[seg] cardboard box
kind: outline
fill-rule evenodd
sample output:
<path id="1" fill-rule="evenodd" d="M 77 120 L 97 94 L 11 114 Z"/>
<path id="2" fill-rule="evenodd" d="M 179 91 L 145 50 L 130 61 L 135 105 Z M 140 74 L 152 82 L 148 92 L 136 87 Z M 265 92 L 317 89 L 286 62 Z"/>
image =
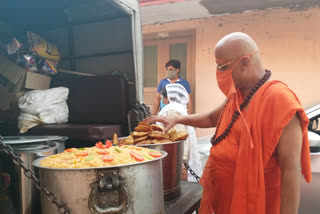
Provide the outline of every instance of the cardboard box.
<path id="1" fill-rule="evenodd" d="M 0 53 L 0 109 L 6 110 L 9 109 L 9 105 L 11 101 L 14 97 L 16 92 L 21 90 L 21 87 L 22 89 L 24 85 L 24 81 L 26 74 L 26 70 L 17 65 L 13 62 L 6 56 Z"/>
<path id="2" fill-rule="evenodd" d="M 32 72 L 26 72 L 25 88 L 30 89 L 35 89 L 40 90 L 49 89 L 50 87 L 51 77 L 50 77 L 46 75 L 41 74 Z"/>
<path id="3" fill-rule="evenodd" d="M 36 89 L 41 90 L 50 88 L 51 77 L 41 74 L 31 72 L 27 72 L 27 71 L 12 61 L 5 55 L 0 53 L 0 110 L 8 110 L 10 107 L 10 102 L 14 99 L 17 92 L 22 91 L 26 89 Z"/>

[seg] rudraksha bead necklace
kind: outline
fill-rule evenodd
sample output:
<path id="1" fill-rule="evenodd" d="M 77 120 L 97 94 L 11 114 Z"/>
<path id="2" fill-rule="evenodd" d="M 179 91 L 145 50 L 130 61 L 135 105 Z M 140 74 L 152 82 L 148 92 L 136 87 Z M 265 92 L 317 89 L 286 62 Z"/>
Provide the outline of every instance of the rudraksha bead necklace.
<path id="1" fill-rule="evenodd" d="M 211 139 L 211 144 L 214 145 L 218 144 L 219 143 L 229 135 L 231 129 L 236 121 L 240 115 L 240 112 L 237 110 L 235 110 L 230 123 L 229 123 L 227 127 L 223 132 L 222 134 L 217 137 L 216 136 L 218 132 L 221 122 L 222 116 L 226 107 L 229 102 L 229 99 L 228 99 L 221 114 L 218 122 L 217 125 L 215 133 Z M 249 93 L 245 99 L 244 100 L 242 104 L 240 104 L 240 111 L 242 111 L 247 105 L 251 99 L 252 97 L 261 86 L 269 79 L 271 75 L 271 71 L 266 69 L 265 71 L 265 75 L 263 77 L 255 86 Z"/>

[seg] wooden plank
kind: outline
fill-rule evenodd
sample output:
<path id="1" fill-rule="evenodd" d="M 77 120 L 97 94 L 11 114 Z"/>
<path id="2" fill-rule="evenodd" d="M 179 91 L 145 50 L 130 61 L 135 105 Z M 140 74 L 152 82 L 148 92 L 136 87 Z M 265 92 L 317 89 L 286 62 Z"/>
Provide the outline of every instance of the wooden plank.
<path id="1" fill-rule="evenodd" d="M 62 69 L 58 69 L 58 72 L 71 74 L 85 76 L 95 76 L 97 75 L 85 73 L 73 71 L 66 70 Z"/>

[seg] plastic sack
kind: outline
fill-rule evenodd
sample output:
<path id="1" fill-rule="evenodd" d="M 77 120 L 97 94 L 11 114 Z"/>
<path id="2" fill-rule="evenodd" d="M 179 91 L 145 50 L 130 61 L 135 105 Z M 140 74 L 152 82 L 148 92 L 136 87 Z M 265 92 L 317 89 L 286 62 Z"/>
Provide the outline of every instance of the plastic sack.
<path id="1" fill-rule="evenodd" d="M 197 139 L 194 127 L 178 124 L 174 126 L 174 128 L 179 131 L 187 131 L 189 134 L 188 138 L 185 140 L 184 145 L 184 156 L 183 158 L 193 170 L 197 175 L 201 177 L 202 173 L 201 161 L 200 160 L 200 155 L 198 151 L 197 143 Z M 158 115 L 161 116 L 187 115 L 188 115 L 186 106 L 182 104 L 176 103 L 169 103 L 160 111 Z M 191 175 L 189 171 L 188 170 L 188 175 L 187 180 L 191 182 L 197 182 L 195 178 Z"/>
<path id="2" fill-rule="evenodd" d="M 69 110 L 66 102 L 69 93 L 69 89 L 64 87 L 59 87 L 46 90 L 33 90 L 28 92 L 19 99 L 18 104 L 21 111 L 20 115 L 18 119 L 18 126 L 21 133 L 25 132 L 29 129 L 39 124 L 49 124 L 64 123 L 68 121 Z"/>

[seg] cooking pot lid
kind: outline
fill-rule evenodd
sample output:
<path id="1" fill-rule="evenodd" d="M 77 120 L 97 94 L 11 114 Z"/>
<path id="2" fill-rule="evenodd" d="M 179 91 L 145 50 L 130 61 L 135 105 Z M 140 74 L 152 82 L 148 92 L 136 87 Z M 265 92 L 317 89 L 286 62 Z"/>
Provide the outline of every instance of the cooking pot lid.
<path id="1" fill-rule="evenodd" d="M 9 144 L 26 144 L 33 143 L 31 144 L 38 142 L 55 141 L 64 141 L 68 139 L 68 137 L 62 136 L 3 136 L 4 143 Z"/>
<path id="2" fill-rule="evenodd" d="M 10 145 L 16 153 L 17 152 L 31 152 L 47 150 L 57 146 L 57 144 L 53 142 L 36 142 L 36 143 L 29 144 L 31 143 L 24 144 L 22 143 L 16 144 L 12 144 Z"/>

